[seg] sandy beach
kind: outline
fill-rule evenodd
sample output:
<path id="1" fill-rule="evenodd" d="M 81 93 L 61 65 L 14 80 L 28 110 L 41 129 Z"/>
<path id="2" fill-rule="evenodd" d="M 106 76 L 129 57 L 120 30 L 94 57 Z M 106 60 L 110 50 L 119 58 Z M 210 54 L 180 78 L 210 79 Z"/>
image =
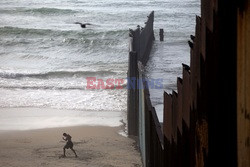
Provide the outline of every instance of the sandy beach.
<path id="1" fill-rule="evenodd" d="M 17 167 L 24 167 L 47 166 L 56 167 L 54 166 L 63 167 L 83 167 L 87 166 L 92 167 L 135 167 L 142 166 L 140 155 L 134 146 L 134 141 L 131 139 L 118 134 L 122 127 L 86 126 L 74 126 L 76 127 L 54 128 L 42 129 L 38 130 L 16 131 L 0 131 L 0 166 Z M 71 150 L 66 150 L 66 158 L 59 158 L 62 154 L 65 143 L 62 139 L 62 133 L 67 132 L 72 136 L 72 140 L 74 144 L 74 148 L 78 154 L 78 158 L 76 158 Z"/>

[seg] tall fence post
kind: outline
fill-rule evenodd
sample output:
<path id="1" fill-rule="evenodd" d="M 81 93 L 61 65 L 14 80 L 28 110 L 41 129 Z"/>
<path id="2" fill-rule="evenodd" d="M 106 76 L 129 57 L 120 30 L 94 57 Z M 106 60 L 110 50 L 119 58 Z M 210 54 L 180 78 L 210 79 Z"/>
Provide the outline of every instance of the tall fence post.
<path id="1" fill-rule="evenodd" d="M 164 41 L 164 30 L 162 29 L 161 28 L 159 33 L 160 39 L 160 41 Z"/>
<path id="2" fill-rule="evenodd" d="M 127 115 L 128 123 L 128 135 L 133 136 L 138 136 L 138 87 L 137 82 L 138 74 L 137 57 L 137 53 L 135 52 L 130 52 L 129 55 L 129 61 L 128 80 L 128 103 L 127 101 L 128 109 Z"/>

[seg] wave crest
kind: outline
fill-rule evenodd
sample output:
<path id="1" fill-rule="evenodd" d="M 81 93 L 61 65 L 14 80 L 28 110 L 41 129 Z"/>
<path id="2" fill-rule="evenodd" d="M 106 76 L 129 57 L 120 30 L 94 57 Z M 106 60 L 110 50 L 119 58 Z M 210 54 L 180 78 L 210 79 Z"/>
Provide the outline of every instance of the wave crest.
<path id="1" fill-rule="evenodd" d="M 3 9 L 1 10 L 1 14 L 14 14 L 12 15 L 19 14 L 17 15 L 24 14 L 28 14 L 31 15 L 29 14 L 37 15 L 35 14 L 42 15 L 54 15 L 73 14 L 78 12 L 79 11 L 68 9 L 52 8 L 43 7 L 41 8 L 32 8 L 32 9 L 21 7 L 16 7 L 18 8 Z"/>
<path id="2" fill-rule="evenodd" d="M 32 13 L 37 14 L 51 15 L 55 15 L 55 14 L 59 15 L 64 14 L 76 13 L 78 12 L 73 10 L 67 9 L 52 8 L 48 8 L 42 7 L 44 8 L 38 8 L 25 10 L 24 12 Z"/>
<path id="3" fill-rule="evenodd" d="M 52 72 L 40 73 L 25 73 L 0 73 L 0 77 L 2 78 L 11 79 L 18 79 L 27 77 L 30 78 L 48 79 L 51 78 L 65 78 L 76 77 L 97 76 L 103 76 L 114 75 L 118 74 L 116 72 L 108 71 L 50 71 Z"/>

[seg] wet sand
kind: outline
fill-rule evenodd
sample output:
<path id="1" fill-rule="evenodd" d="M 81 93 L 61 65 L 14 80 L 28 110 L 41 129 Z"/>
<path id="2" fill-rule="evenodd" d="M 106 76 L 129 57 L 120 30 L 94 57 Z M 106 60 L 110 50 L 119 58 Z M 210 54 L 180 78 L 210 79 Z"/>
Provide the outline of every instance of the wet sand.
<path id="1" fill-rule="evenodd" d="M 43 166 L 56 167 L 54 166 L 63 167 L 83 167 L 87 166 L 92 167 L 137 167 L 142 166 L 139 152 L 135 149 L 133 140 L 123 136 L 118 133 L 123 127 L 113 127 L 91 126 L 78 126 L 76 127 L 53 128 L 37 130 L 17 131 L 0 131 L 0 166 L 13 167 L 26 167 Z M 66 150 L 66 158 L 59 158 L 62 154 L 65 143 L 62 139 L 62 133 L 66 132 L 71 135 L 78 158 L 76 158 L 71 150 Z"/>

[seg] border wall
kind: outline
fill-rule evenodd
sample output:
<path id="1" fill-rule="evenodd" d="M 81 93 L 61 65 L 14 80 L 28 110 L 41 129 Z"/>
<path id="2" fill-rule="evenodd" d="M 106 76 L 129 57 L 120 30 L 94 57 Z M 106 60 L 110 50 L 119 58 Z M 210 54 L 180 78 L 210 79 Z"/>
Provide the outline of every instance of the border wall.
<path id="1" fill-rule="evenodd" d="M 154 12 L 151 12 L 146 23 L 144 29 L 139 26 L 134 30 L 130 29 L 130 35 L 129 33 L 130 38 L 129 51 L 128 80 L 128 84 L 131 89 L 128 89 L 128 101 L 127 105 L 128 111 L 128 134 L 131 136 L 139 136 L 138 129 L 139 131 L 139 125 L 138 121 L 139 115 L 139 102 L 139 88 L 138 90 L 139 85 L 138 81 L 139 75 L 139 71 L 138 62 L 139 62 L 144 65 L 145 65 L 149 58 L 150 53 L 152 46 L 154 38 L 153 24 L 154 20 Z"/>
<path id="2" fill-rule="evenodd" d="M 153 23 L 154 21 L 154 12 L 151 12 L 148 18 L 147 22 L 145 22 L 145 27 L 138 26 L 137 29 L 133 30 L 130 29 L 130 35 L 129 56 L 128 83 L 130 88 L 128 91 L 128 101 L 127 105 L 128 110 L 127 114 L 128 124 L 128 135 L 136 139 L 141 152 L 142 160 L 145 165 L 147 157 L 146 159 L 147 154 L 150 154 L 146 150 L 146 145 L 150 144 L 146 140 L 146 135 L 149 135 L 145 132 L 150 128 L 145 119 L 145 107 L 144 103 L 145 103 L 143 87 L 144 86 L 143 82 L 140 82 L 144 76 L 142 71 L 148 60 L 154 39 Z"/>
<path id="3" fill-rule="evenodd" d="M 131 32 L 131 46 L 129 62 L 129 71 L 128 76 L 136 78 L 136 90 L 128 90 L 128 131 L 130 135 L 137 136 L 144 166 L 149 167 L 179 167 L 183 166 L 192 167 L 196 166 L 200 167 L 211 166 L 239 166 L 241 167 L 250 166 L 250 118 L 249 114 L 250 94 L 249 90 L 250 80 L 250 70 L 249 66 L 250 58 L 249 50 L 250 20 L 250 4 L 249 0 L 234 1 L 218 0 L 211 1 L 205 0 L 201 0 L 201 17 L 196 16 L 196 25 L 195 36 L 190 36 L 191 38 L 188 43 L 190 47 L 190 66 L 182 63 L 183 69 L 182 78 L 177 78 L 177 92 L 174 91 L 170 94 L 164 92 L 164 113 L 163 126 L 160 124 L 154 108 L 151 103 L 149 89 L 139 89 L 143 84 L 146 88 L 148 83 L 137 81 L 144 77 L 140 63 L 145 65 L 144 58 L 146 54 L 142 54 L 140 43 L 138 40 L 140 29 Z M 130 71 L 132 68 L 134 72 Z"/>

